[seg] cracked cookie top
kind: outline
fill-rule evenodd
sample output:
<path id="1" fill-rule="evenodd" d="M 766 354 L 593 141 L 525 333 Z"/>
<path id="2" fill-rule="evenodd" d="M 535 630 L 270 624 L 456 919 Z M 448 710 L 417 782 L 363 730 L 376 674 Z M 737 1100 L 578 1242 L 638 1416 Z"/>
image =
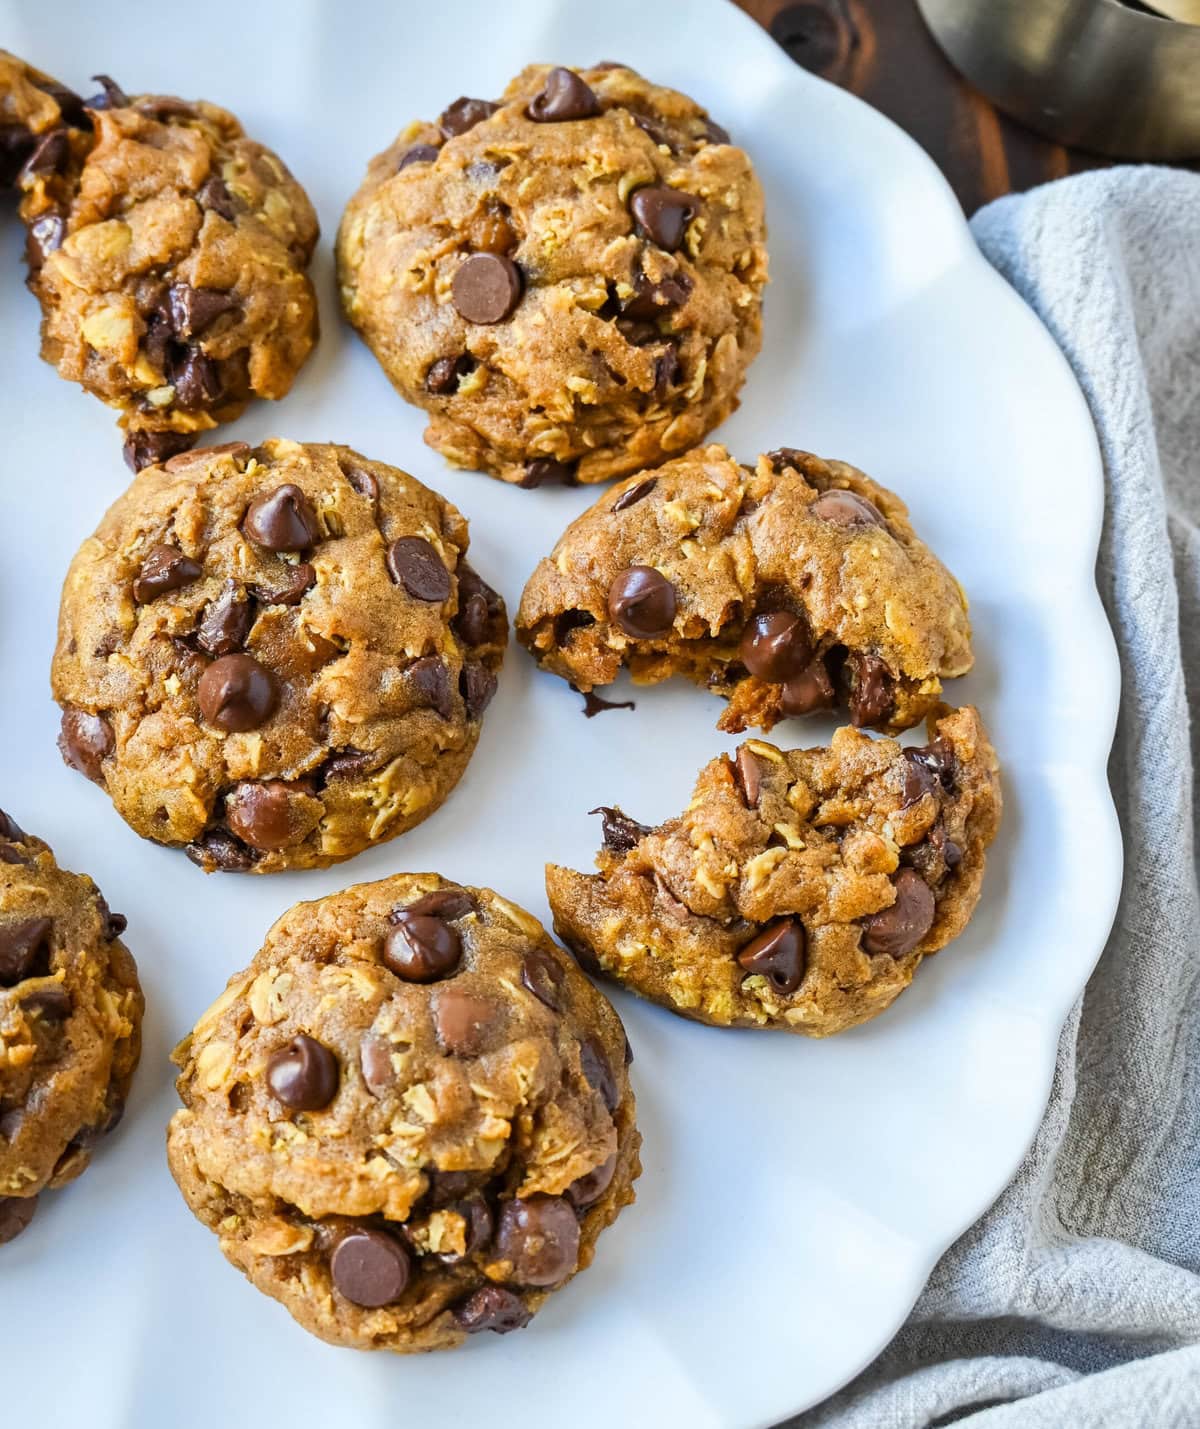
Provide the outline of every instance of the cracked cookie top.
<path id="1" fill-rule="evenodd" d="M 523 486 L 599 481 L 650 466 L 693 445 L 734 409 L 746 368 L 761 344 L 761 296 L 767 269 L 762 193 L 748 157 L 693 99 L 649 82 L 627 66 L 605 63 L 576 71 L 538 64 L 524 69 L 498 101 L 459 98 L 433 123 L 412 123 L 371 164 L 340 225 L 338 257 L 343 306 L 402 396 L 430 413 L 425 439 L 455 465 L 476 468 Z"/>
<path id="2" fill-rule="evenodd" d="M 305 271 L 318 235 L 316 215 L 305 193 L 275 153 L 246 136 L 237 118 L 215 105 L 150 94 L 131 98 L 105 77 L 103 93 L 85 103 L 81 130 L 50 129 L 20 173 L 21 213 L 28 230 L 29 284 L 42 306 L 42 356 L 61 373 L 122 412 L 127 459 L 134 469 L 186 448 L 198 433 L 237 416 L 252 397 L 285 396 L 317 338 L 317 300 Z"/>
<path id="3" fill-rule="evenodd" d="M 205 869 L 265 871 L 332 864 L 413 827 L 439 806 L 465 769 L 494 689 L 508 631 L 504 603 L 467 563 L 468 525 L 455 508 L 412 476 L 342 447 L 271 440 L 254 449 L 241 443 L 181 454 L 141 472 L 78 551 L 64 586 L 51 688 L 64 710 L 60 746 L 66 762 L 103 786 L 122 815 L 141 836 L 181 846 Z"/>
<path id="4" fill-rule="evenodd" d="M 49 847 L 0 810 L 0 1245 L 14 1238 L 32 1219 L 37 1195 L 45 1188 L 62 1186 L 84 1171 L 98 1142 L 119 1121 L 139 1054 L 143 1000 L 133 959 L 120 939 L 127 921 L 109 907 L 91 879 L 59 868 Z"/>
<path id="5" fill-rule="evenodd" d="M 585 964 L 672 1010 L 720 1026 L 777 1027 L 819 1037 L 863 1021 L 885 1009 L 910 982 L 922 958 L 942 947 L 963 930 L 978 901 L 987 849 L 998 827 L 1002 803 L 996 757 L 975 709 L 943 709 L 929 721 L 929 745 L 911 749 L 843 727 L 828 748 L 787 751 L 754 739 L 740 746 L 735 759 L 721 755 L 702 769 L 688 810 L 654 829 L 642 826 L 617 809 L 602 810 L 605 842 L 591 877 L 556 865 L 547 866 L 547 890 L 557 932 Z"/>
<path id="6" fill-rule="evenodd" d="M 717 726 L 725 730 L 770 729 L 781 717 L 847 707 L 854 724 L 895 732 L 920 722 L 940 703 L 942 678 L 964 675 L 972 665 L 967 601 L 956 580 L 913 531 L 904 502 L 854 467 L 786 447 L 759 457 L 753 470 L 733 460 L 723 447 L 712 444 L 624 482 L 573 521 L 525 586 L 516 622 L 517 636 L 540 664 L 584 691 L 609 684 L 624 666 L 640 684 L 682 675 L 730 701 Z"/>
<path id="7" fill-rule="evenodd" d="M 217 1234 L 226 1257 L 308 1329 L 331 1343 L 404 1352 L 453 1347 L 473 1332 L 520 1329 L 549 1294 L 590 1262 L 597 1236 L 633 1198 L 639 1146 L 623 1029 L 614 1010 L 528 913 L 488 889 L 455 885 L 435 875 L 398 875 L 294 907 L 277 922 L 249 967 L 236 976 L 176 1051 L 182 1101 L 167 1135 L 170 1167 L 193 1212 Z"/>

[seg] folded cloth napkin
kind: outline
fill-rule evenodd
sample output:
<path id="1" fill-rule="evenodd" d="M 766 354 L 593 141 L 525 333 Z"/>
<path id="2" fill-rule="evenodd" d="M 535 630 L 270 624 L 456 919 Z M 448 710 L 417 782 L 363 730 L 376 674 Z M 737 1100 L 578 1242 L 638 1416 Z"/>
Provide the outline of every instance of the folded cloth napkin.
<path id="1" fill-rule="evenodd" d="M 971 225 L 984 254 L 1039 314 L 1072 365 L 1097 423 L 1106 476 L 1106 517 L 1096 577 L 1120 649 L 1123 705 L 1108 771 L 1123 829 L 1126 862 L 1122 898 L 1109 945 L 1062 1034 L 1050 1105 L 1038 1136 L 1016 1177 L 987 1214 L 944 1255 L 907 1323 L 880 1357 L 844 1391 L 790 1423 L 793 1429 L 928 1429 L 953 1424 L 979 1429 L 1196 1429 L 1200 1424 L 1200 918 L 1196 850 L 1196 771 L 1200 764 L 1200 726 L 1189 728 L 1189 707 L 1200 710 L 1200 175 L 1147 166 L 1088 173 L 990 204 Z"/>

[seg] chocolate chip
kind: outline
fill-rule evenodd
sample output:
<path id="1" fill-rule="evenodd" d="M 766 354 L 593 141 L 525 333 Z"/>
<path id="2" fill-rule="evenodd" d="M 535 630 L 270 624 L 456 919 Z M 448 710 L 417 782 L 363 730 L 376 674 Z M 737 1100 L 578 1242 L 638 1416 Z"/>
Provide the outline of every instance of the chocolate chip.
<path id="1" fill-rule="evenodd" d="M 447 1053 L 460 1056 L 475 1056 L 484 1050 L 490 1034 L 499 1021 L 500 1011 L 493 1001 L 451 986 L 439 991 L 434 999 L 433 1010 L 434 1027 L 439 1046 Z"/>
<path id="2" fill-rule="evenodd" d="M 903 754 L 905 759 L 903 797 L 902 807 L 908 807 L 920 800 L 925 794 L 934 792 L 939 784 L 937 774 L 928 761 L 925 751 L 916 749 L 904 749 Z"/>
<path id="3" fill-rule="evenodd" d="M 805 715 L 820 710 L 831 708 L 835 698 L 833 686 L 823 658 L 816 658 L 806 668 L 786 682 L 783 687 L 781 701 L 784 714 L 791 716 Z"/>
<path id="4" fill-rule="evenodd" d="M 169 310 L 174 331 L 181 339 L 188 339 L 204 332 L 218 317 L 239 307 L 239 302 L 234 294 L 217 288 L 195 287 L 185 283 L 175 283 L 168 290 Z"/>
<path id="5" fill-rule="evenodd" d="M 814 460 L 813 454 L 802 450 L 788 447 L 780 447 L 765 454 L 766 459 L 774 470 L 777 474 L 787 467 L 803 474 Z"/>
<path id="6" fill-rule="evenodd" d="M 460 688 L 469 718 L 478 720 L 495 695 L 498 683 L 496 675 L 484 665 L 478 662 L 471 661 L 465 664 L 460 675 Z"/>
<path id="7" fill-rule="evenodd" d="M 246 781 L 238 783 L 225 798 L 225 819 L 233 833 L 246 844 L 261 851 L 279 850 L 297 842 L 297 831 L 290 816 L 292 799 L 289 787 L 284 781 L 271 780 L 262 782 Z"/>
<path id="8" fill-rule="evenodd" d="M 734 772 L 735 780 L 746 808 L 757 808 L 761 791 L 761 765 L 758 759 L 745 743 L 737 748 L 734 764 Z"/>
<path id="9" fill-rule="evenodd" d="M 672 584 L 655 568 L 644 565 L 634 565 L 620 572 L 609 587 L 608 608 L 611 619 L 625 634 L 638 639 L 659 638 L 670 633 L 677 606 L 676 593 Z"/>
<path id="10" fill-rule="evenodd" d="M 831 488 L 817 497 L 808 508 L 810 514 L 830 523 L 844 527 L 886 526 L 885 519 L 871 501 L 850 490 Z"/>
<path id="11" fill-rule="evenodd" d="M 887 666 L 882 660 L 870 655 L 854 653 L 850 656 L 851 678 L 851 690 L 849 702 L 852 722 L 856 727 L 878 724 L 886 718 L 893 705 L 893 683 Z"/>
<path id="12" fill-rule="evenodd" d="M 431 603 L 439 603 L 448 599 L 451 592 L 451 577 L 435 548 L 424 537 L 406 536 L 392 542 L 386 553 L 386 566 L 393 583 L 400 584 L 415 599 Z"/>
<path id="13" fill-rule="evenodd" d="M 244 732 L 261 727 L 277 709 L 280 694 L 278 681 L 270 671 L 251 656 L 244 654 L 230 654 L 217 660 L 206 669 L 199 682 L 197 696 L 202 715 L 207 722 L 226 732 Z"/>
<path id="14" fill-rule="evenodd" d="M 242 530 L 248 539 L 274 552 L 298 552 L 316 544 L 320 529 L 312 505 L 303 491 L 293 483 L 286 483 L 252 501 L 248 507 L 242 522 Z"/>
<path id="15" fill-rule="evenodd" d="M 460 934 L 439 916 L 416 911 L 410 907 L 397 910 L 390 916 L 394 926 L 385 939 L 382 961 L 395 975 L 408 982 L 427 983 L 440 980 L 457 969 L 462 953 L 462 944 Z"/>
<path id="16" fill-rule="evenodd" d="M 0 923 L 0 986 L 11 987 L 33 976 L 45 976 L 49 970 L 49 940 L 54 926 L 51 918 L 43 917 Z"/>
<path id="17" fill-rule="evenodd" d="M 396 1302 L 402 1295 L 408 1283 L 411 1268 L 408 1254 L 398 1240 L 382 1231 L 367 1229 L 353 1230 L 341 1238 L 332 1255 L 330 1267 L 333 1284 L 342 1296 L 352 1304 L 365 1308 L 376 1308 Z"/>
<path id="18" fill-rule="evenodd" d="M 454 711 L 453 693 L 448 669 L 444 661 L 436 656 L 425 656 L 413 661 L 405 670 L 405 678 L 413 690 L 418 708 L 431 708 L 444 719 L 449 719 Z"/>
<path id="19" fill-rule="evenodd" d="M 137 430 L 129 433 L 124 442 L 123 453 L 126 464 L 136 473 L 148 466 L 160 464 L 174 455 L 186 451 L 195 439 L 195 434 L 166 431 Z"/>
<path id="20" fill-rule="evenodd" d="M 469 373 L 475 366 L 475 359 L 468 354 L 461 354 L 455 357 L 444 356 L 434 361 L 426 372 L 425 385 L 426 390 L 436 395 L 446 395 L 456 391 L 461 378 Z"/>
<path id="21" fill-rule="evenodd" d="M 354 490 L 373 504 L 377 505 L 379 497 L 379 482 L 375 475 L 367 469 L 348 463 L 340 463 L 343 474 Z"/>
<path id="22" fill-rule="evenodd" d="M 771 924 L 739 951 L 737 958 L 739 965 L 750 974 L 765 976 L 775 992 L 781 995 L 788 995 L 796 991 L 804 977 L 806 958 L 806 938 L 802 924 L 797 919 L 787 918 Z"/>
<path id="23" fill-rule="evenodd" d="M 392 1045 L 380 1036 L 368 1035 L 360 1045 L 360 1067 L 365 1085 L 377 1098 L 384 1095 L 395 1085 L 396 1073 L 392 1060 Z"/>
<path id="24" fill-rule="evenodd" d="M 208 463 L 216 458 L 227 455 L 239 457 L 250 453 L 252 449 L 248 443 L 243 441 L 230 441 L 228 442 L 196 448 L 186 453 L 169 458 L 164 464 L 166 470 L 173 472 L 187 469 L 199 463 Z"/>
<path id="25" fill-rule="evenodd" d="M 773 683 L 782 683 L 801 673 L 810 662 L 812 651 L 806 623 L 800 616 L 784 611 L 775 611 L 754 616 L 746 627 L 739 645 L 739 657 L 751 674 L 759 679 Z"/>
<path id="26" fill-rule="evenodd" d="M 6 1244 L 16 1239 L 30 1224 L 36 1211 L 37 1196 L 0 1198 L 0 1245 Z M 498 1328 L 490 1325 L 479 1325 L 478 1328 Z M 516 1323 L 508 1328 L 519 1328 Z"/>
<path id="27" fill-rule="evenodd" d="M 692 290 L 692 280 L 684 273 L 669 275 L 654 283 L 640 269 L 634 276 L 634 293 L 619 304 L 621 317 L 642 321 L 652 321 L 661 316 L 674 312 L 685 304 Z"/>
<path id="28" fill-rule="evenodd" d="M 440 1171 L 427 1169 L 426 1173 L 428 1181 L 428 1198 L 430 1206 L 435 1209 L 445 1208 L 473 1193 L 476 1188 L 476 1180 L 472 1173 L 459 1171 Z"/>
<path id="29" fill-rule="evenodd" d="M 632 710 L 636 708 L 634 700 L 624 701 L 611 701 L 598 695 L 594 690 L 581 691 L 572 683 L 571 688 L 577 693 L 581 693 L 584 701 L 583 711 L 585 718 L 591 719 L 602 713 L 615 710 L 626 709 Z"/>
<path id="30" fill-rule="evenodd" d="M 640 482 L 625 490 L 614 502 L 610 509 L 614 512 L 626 510 L 644 499 L 657 485 L 657 478 L 650 478 Z"/>
<path id="31" fill-rule="evenodd" d="M 252 587 L 254 595 L 264 604 L 291 606 L 297 605 L 316 583 L 316 570 L 312 564 L 305 562 L 294 566 L 285 564 L 277 580 L 268 583 L 259 582 Z"/>
<path id="32" fill-rule="evenodd" d="M 17 843 L 22 843 L 26 841 L 27 835 L 10 815 L 0 808 L 0 837 Z"/>
<path id="33" fill-rule="evenodd" d="M 558 613 L 553 622 L 553 637 L 556 645 L 562 647 L 567 643 L 574 631 L 595 626 L 596 617 L 589 610 L 569 609 Z"/>
<path id="34" fill-rule="evenodd" d="M 729 132 L 721 125 L 706 117 L 704 124 L 704 136 L 707 142 L 715 144 L 729 144 L 731 141 Z"/>
<path id="35" fill-rule="evenodd" d="M 620 1101 L 620 1092 L 609 1062 L 598 1041 L 590 1035 L 582 1039 L 580 1045 L 580 1055 L 582 1071 L 587 1081 L 601 1096 L 608 1111 L 613 1113 Z"/>
<path id="36" fill-rule="evenodd" d="M 327 1108 L 337 1095 L 340 1079 L 340 1070 L 336 1056 L 320 1042 L 307 1034 L 299 1033 L 269 1058 L 266 1070 L 267 1084 L 274 1098 L 289 1109 L 301 1111 L 317 1111 Z"/>
<path id="37" fill-rule="evenodd" d="M 666 251 L 675 252 L 681 246 L 688 223 L 699 214 L 700 202 L 694 195 L 666 186 L 649 186 L 636 189 L 630 200 L 630 210 L 640 235 Z"/>
<path id="38" fill-rule="evenodd" d="M 505 255 L 490 253 L 475 253 L 466 259 L 455 272 L 451 289 L 454 306 L 465 321 L 475 324 L 490 325 L 501 321 L 515 309 L 521 297 L 522 283 L 520 269 Z"/>
<path id="39" fill-rule="evenodd" d="M 678 357 L 678 348 L 676 343 L 670 341 L 655 361 L 654 395 L 660 401 L 665 398 L 670 388 L 678 384 L 681 378 L 682 370 Z"/>
<path id="40" fill-rule="evenodd" d="M 439 117 L 437 122 L 443 133 L 448 138 L 456 137 L 465 133 L 497 111 L 499 105 L 489 101 L 462 96 L 446 108 Z"/>
<path id="41" fill-rule="evenodd" d="M 236 209 L 233 197 L 221 178 L 214 175 L 209 177 L 196 193 L 196 201 L 203 209 L 214 212 L 227 221 L 233 222 L 236 215 Z"/>
<path id="42" fill-rule="evenodd" d="M 43 266 L 47 257 L 62 247 L 66 234 L 66 219 L 57 213 L 47 213 L 36 220 L 28 227 L 26 238 L 26 260 L 31 270 L 36 271 Z"/>
<path id="43" fill-rule="evenodd" d="M 347 747 L 330 754 L 320 767 L 318 773 L 318 781 L 322 786 L 326 783 L 342 779 L 358 778 L 374 770 L 381 761 L 380 756 L 374 753 L 358 750 L 352 747 Z"/>
<path id="44" fill-rule="evenodd" d="M 926 838 L 918 844 L 903 848 L 900 853 L 901 863 L 916 870 L 924 881 L 932 887 L 939 885 L 961 862 L 963 855 L 961 847 L 947 836 L 943 822 L 939 820 L 930 830 Z"/>
<path id="45" fill-rule="evenodd" d="M 599 113 L 599 104 L 593 91 L 576 73 L 564 67 L 554 67 L 546 76 L 542 89 L 527 106 L 526 114 L 532 120 L 540 123 L 573 121 L 595 116 Z"/>
<path id="46" fill-rule="evenodd" d="M 523 986 L 547 1007 L 556 1012 L 560 1012 L 562 1008 L 562 992 L 564 973 L 559 963 L 547 952 L 535 948 L 525 954 L 522 963 L 521 981 Z"/>
<path id="47" fill-rule="evenodd" d="M 254 615 L 248 597 L 234 580 L 228 579 L 218 597 L 206 606 L 195 635 L 196 643 L 202 651 L 213 657 L 225 656 L 241 649 L 253 623 Z"/>
<path id="48" fill-rule="evenodd" d="M 46 132 L 38 138 L 33 149 L 23 166 L 18 182 L 26 181 L 36 175 L 48 175 L 58 172 L 68 159 L 70 151 L 68 133 L 65 128 L 56 128 Z"/>
<path id="49" fill-rule="evenodd" d="M 484 582 L 465 559 L 460 561 L 457 571 L 459 610 L 450 623 L 467 645 L 476 646 L 485 642 L 492 616 L 500 612 L 502 603 L 496 591 Z"/>
<path id="50" fill-rule="evenodd" d="M 54 984 L 34 989 L 22 997 L 22 1007 L 31 1012 L 37 1012 L 45 1020 L 51 1022 L 63 1022 L 70 1016 L 72 1009 L 71 995 L 63 987 Z"/>
<path id="51" fill-rule="evenodd" d="M 144 95 L 134 101 L 134 107 L 141 113 L 150 118 L 162 121 L 175 117 L 189 119 L 197 117 L 199 112 L 195 104 L 175 96 L 163 95 Z"/>
<path id="52" fill-rule="evenodd" d="M 475 1291 L 455 1308 L 454 1315 L 459 1327 L 469 1334 L 487 1331 L 503 1334 L 526 1327 L 533 1315 L 518 1295 L 499 1286 L 488 1284 Z"/>
<path id="53" fill-rule="evenodd" d="M 926 746 L 911 748 L 904 751 L 905 758 L 911 763 L 920 765 L 928 771 L 947 793 L 955 793 L 957 764 L 952 746 L 945 740 L 939 737 Z"/>
<path id="54" fill-rule="evenodd" d="M 600 1199 L 612 1182 L 616 1167 L 617 1157 L 615 1153 L 590 1171 L 580 1176 L 567 1187 L 564 1194 L 579 1211 L 585 1209 Z"/>
<path id="55" fill-rule="evenodd" d="M 180 360 L 171 363 L 167 375 L 174 390 L 176 404 L 185 410 L 199 410 L 214 403 L 222 394 L 223 388 L 219 367 L 215 361 L 193 346 L 188 348 Z"/>
<path id="56" fill-rule="evenodd" d="M 494 1227 L 494 1220 L 490 1209 L 482 1194 L 475 1192 L 449 1205 L 448 1209 L 459 1215 L 465 1223 L 463 1252 L 442 1252 L 436 1258 L 443 1264 L 451 1265 L 460 1263 L 479 1250 L 491 1239 Z"/>
<path id="57" fill-rule="evenodd" d="M 36 141 L 34 137 L 24 125 L 17 123 L 0 124 L 0 189 L 9 188 L 16 183 L 19 172 L 32 151 Z"/>
<path id="58" fill-rule="evenodd" d="M 598 813 L 602 816 L 602 833 L 604 845 L 611 851 L 618 854 L 627 853 L 644 837 L 652 831 L 651 827 L 642 824 L 632 819 L 618 808 L 601 806 L 589 811 L 590 815 Z"/>
<path id="59" fill-rule="evenodd" d="M 128 919 L 124 914 L 112 912 L 107 901 L 102 894 L 97 893 L 97 905 L 106 938 L 112 940 L 120 937 L 126 930 L 128 926 Z"/>
<path id="60" fill-rule="evenodd" d="M 446 921 L 454 921 L 476 910 L 476 902 L 465 890 L 456 888 L 444 888 L 432 891 L 400 910 L 394 910 L 388 919 L 394 923 L 400 921 L 402 914 L 409 914 L 436 917 Z"/>
<path id="61" fill-rule="evenodd" d="M 103 717 L 69 705 L 63 712 L 58 747 L 64 762 L 94 782 L 102 783 L 102 762 L 113 750 L 115 741 L 111 727 Z"/>
<path id="62" fill-rule="evenodd" d="M 928 933 L 934 921 L 936 906 L 933 893 L 918 873 L 908 868 L 901 868 L 892 879 L 897 896 L 891 906 L 863 920 L 862 946 L 870 954 L 900 958 L 912 951 Z"/>
<path id="63" fill-rule="evenodd" d="M 569 487 L 577 484 L 575 463 L 564 462 L 549 458 L 536 458 L 525 462 L 524 474 L 518 485 L 524 489 L 534 489 L 547 485 L 561 485 Z"/>
<path id="64" fill-rule="evenodd" d="M 633 118 L 638 128 L 648 135 L 656 146 L 664 146 L 673 153 L 677 153 L 679 147 L 676 135 L 663 119 L 661 115 L 654 116 L 634 113 Z"/>
<path id="65" fill-rule="evenodd" d="M 190 860 L 205 871 L 245 872 L 252 868 L 257 859 L 255 853 L 224 829 L 210 829 L 199 838 L 186 846 L 185 851 Z"/>
<path id="66" fill-rule="evenodd" d="M 133 584 L 133 595 L 136 602 L 145 604 L 153 600 L 159 595 L 183 588 L 198 579 L 202 574 L 201 566 L 176 547 L 168 544 L 156 544 L 148 553 Z"/>
<path id="67" fill-rule="evenodd" d="M 524 1199 L 509 1200 L 501 1207 L 493 1249 L 496 1258 L 511 1263 L 511 1279 L 519 1284 L 540 1287 L 558 1284 L 576 1268 L 580 1241 L 579 1223 L 571 1204 L 562 1196 L 535 1195 Z"/>
<path id="68" fill-rule="evenodd" d="M 420 143 L 411 146 L 407 149 L 398 162 L 396 171 L 399 172 L 413 164 L 434 162 L 438 158 L 439 148 L 429 144 Z"/>

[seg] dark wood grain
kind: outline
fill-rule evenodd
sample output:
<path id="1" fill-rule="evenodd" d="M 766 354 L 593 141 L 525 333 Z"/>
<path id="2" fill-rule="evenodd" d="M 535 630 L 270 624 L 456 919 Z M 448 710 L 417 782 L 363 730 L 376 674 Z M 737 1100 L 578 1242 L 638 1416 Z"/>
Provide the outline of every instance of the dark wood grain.
<path id="1" fill-rule="evenodd" d="M 1076 172 L 1106 165 L 1105 159 L 1050 142 L 1000 113 L 956 72 L 934 42 L 912 0 L 736 0 L 798 63 L 861 97 L 894 120 L 924 147 L 947 177 L 968 215 L 993 198 Z"/>

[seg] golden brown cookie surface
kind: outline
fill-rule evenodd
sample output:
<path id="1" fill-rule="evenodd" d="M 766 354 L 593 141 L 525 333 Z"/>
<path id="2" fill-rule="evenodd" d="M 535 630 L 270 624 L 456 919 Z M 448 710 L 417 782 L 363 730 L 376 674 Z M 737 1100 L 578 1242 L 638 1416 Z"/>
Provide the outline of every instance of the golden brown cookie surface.
<path id="1" fill-rule="evenodd" d="M 456 465 L 474 467 L 527 487 L 557 481 L 600 481 L 657 463 L 697 442 L 736 407 L 738 389 L 761 340 L 761 293 L 767 277 L 762 192 L 748 158 L 694 101 L 618 65 L 571 70 L 535 64 L 513 79 L 498 104 L 460 98 L 433 124 L 413 123 L 374 161 L 343 217 L 337 243 L 343 307 L 402 396 L 430 412 L 426 440 Z"/>
<path id="2" fill-rule="evenodd" d="M 855 723 L 894 732 L 915 725 L 940 703 L 941 679 L 966 673 L 972 665 L 966 598 L 952 575 L 914 533 L 902 500 L 853 467 L 790 449 L 767 453 L 751 471 L 715 444 L 628 479 L 576 519 L 534 571 L 523 593 L 516 623 L 518 637 L 541 665 L 584 691 L 610 683 L 624 666 L 640 684 L 682 675 L 730 701 L 718 725 L 725 730 L 770 729 L 780 718 L 845 706 Z"/>
<path id="3" fill-rule="evenodd" d="M 434 875 L 398 875 L 294 907 L 277 922 L 249 967 L 234 978 L 176 1053 L 183 1110 L 176 1113 L 167 1136 L 170 1167 L 193 1213 L 218 1234 L 224 1255 L 309 1330 L 334 1344 L 402 1352 L 453 1347 L 473 1332 L 521 1328 L 551 1292 L 590 1263 L 598 1235 L 633 1198 L 640 1140 L 626 1068 L 624 1033 L 615 1012 L 531 916 L 489 889 L 459 886 Z"/>
<path id="4" fill-rule="evenodd" d="M 122 412 L 127 458 L 134 469 L 189 446 L 196 434 L 237 417 L 251 398 L 285 396 L 317 337 L 316 299 L 305 270 L 318 234 L 316 214 L 302 189 L 275 153 L 246 136 L 234 115 L 212 104 L 151 95 L 129 97 L 108 80 L 105 93 L 87 103 L 87 132 L 74 132 L 41 160 L 29 159 L 21 173 L 21 213 L 29 230 L 29 282 L 42 307 L 42 354 L 60 373 Z"/>
<path id="5" fill-rule="evenodd" d="M 922 957 L 941 948 L 964 929 L 978 900 L 988 845 L 998 828 L 1002 804 L 996 756 L 975 710 L 967 706 L 930 719 L 930 745 L 911 749 L 846 728 L 837 731 L 829 748 L 785 751 L 755 739 L 741 745 L 735 761 L 721 755 L 702 770 L 686 813 L 650 830 L 616 810 L 604 810 L 605 841 L 594 876 L 549 864 L 546 886 L 557 932 L 582 960 L 673 1011 L 720 1026 L 776 1027 L 821 1037 L 880 1013 L 910 983 Z"/>
<path id="6" fill-rule="evenodd" d="M 60 869 L 46 843 L 24 832 L 11 817 L 0 811 L 0 1245 L 14 1238 L 31 1221 L 39 1192 L 64 1185 L 86 1169 L 96 1144 L 119 1120 L 139 1055 L 143 1001 L 133 960 L 120 938 L 126 919 L 112 912 L 91 879 Z"/>
<path id="7" fill-rule="evenodd" d="M 271 440 L 252 450 L 243 443 L 185 453 L 141 472 L 76 555 L 65 584 L 51 686 L 64 711 L 60 745 L 67 763 L 102 784 L 123 816 L 141 836 L 187 848 L 203 868 L 264 871 L 331 864 L 411 828 L 438 807 L 465 770 L 496 682 L 507 634 L 504 603 L 466 563 L 467 523 L 454 507 L 408 474 L 341 447 Z"/>

